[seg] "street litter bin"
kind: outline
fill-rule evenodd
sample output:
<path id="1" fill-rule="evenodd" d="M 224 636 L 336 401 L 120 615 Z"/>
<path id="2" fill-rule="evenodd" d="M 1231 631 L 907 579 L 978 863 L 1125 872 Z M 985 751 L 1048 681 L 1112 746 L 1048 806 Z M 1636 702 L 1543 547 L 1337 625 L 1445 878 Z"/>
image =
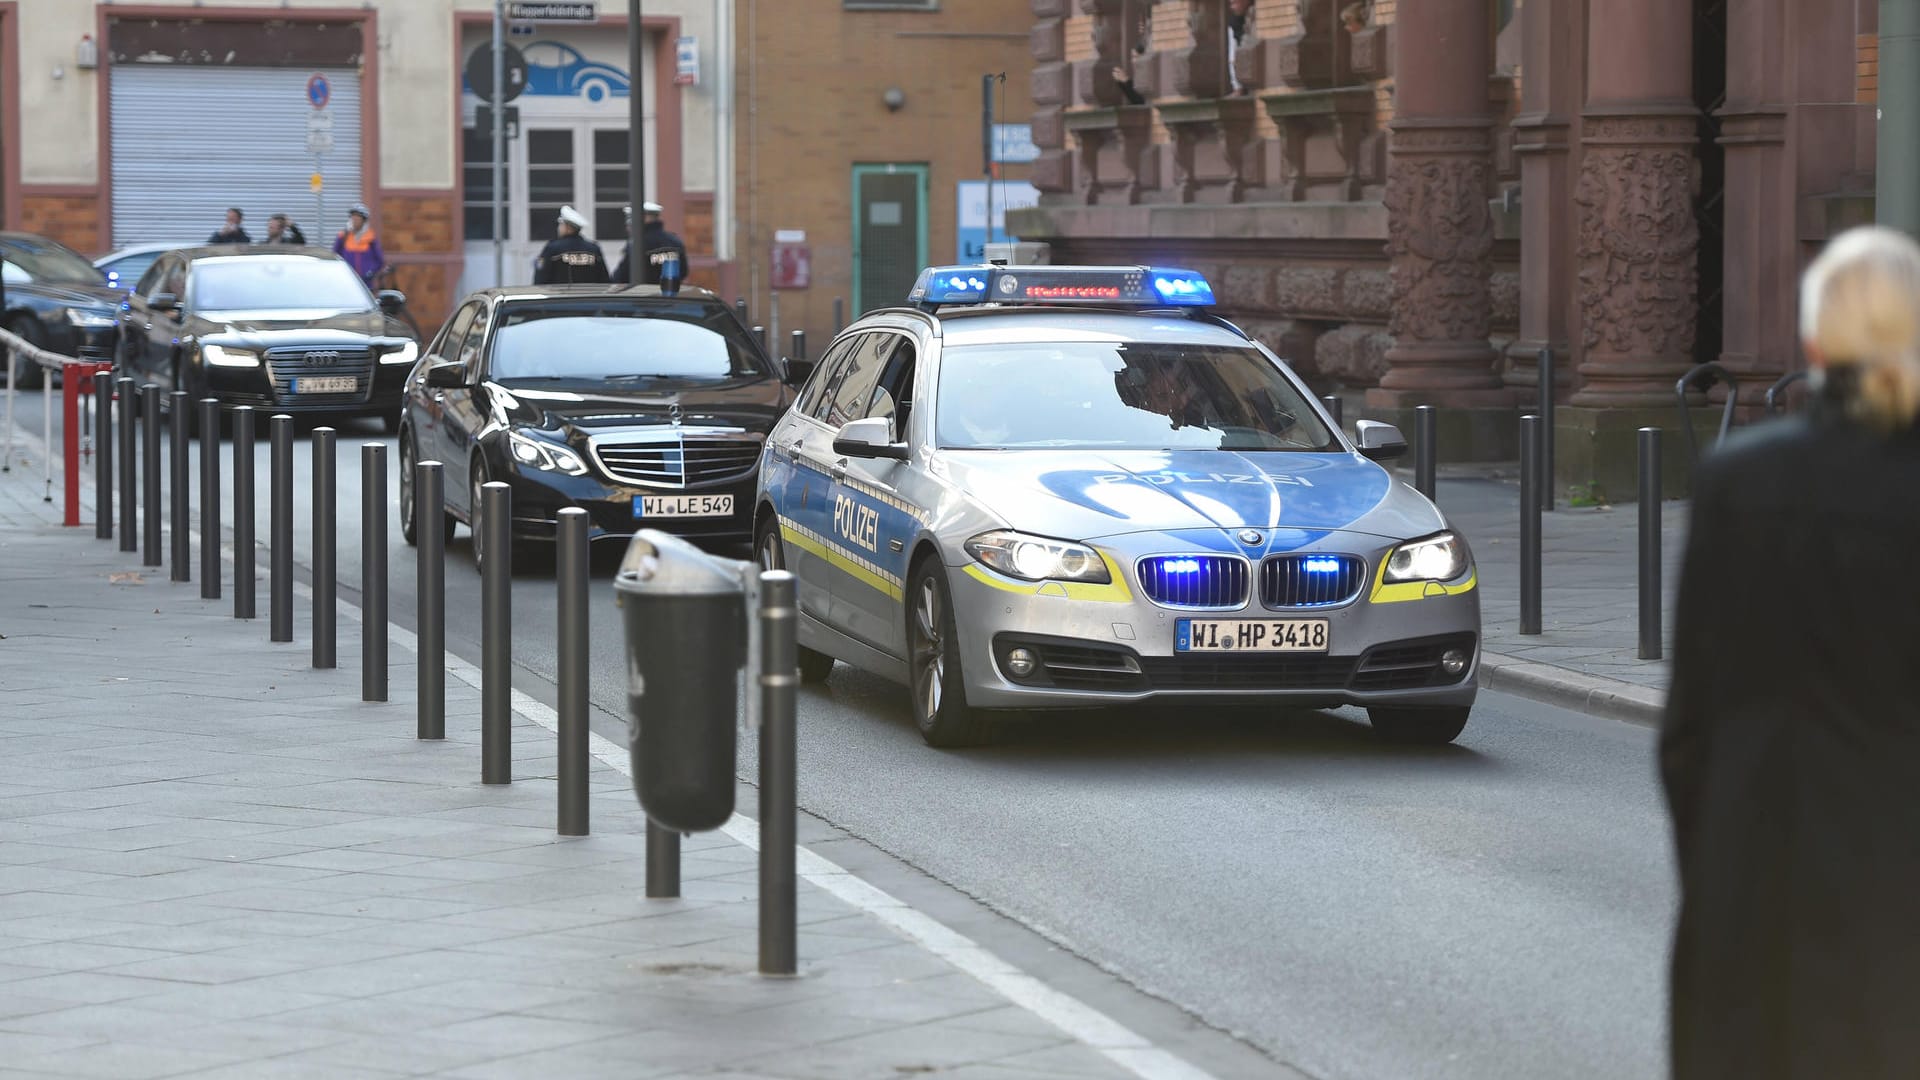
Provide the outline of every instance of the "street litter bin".
<path id="1" fill-rule="evenodd" d="M 749 564 L 710 555 L 682 539 L 654 530 L 641 530 L 631 541 L 615 582 L 616 599 L 623 612 L 628 657 L 629 745 L 635 794 L 648 817 L 658 825 L 679 832 L 707 831 L 721 826 L 734 810 L 739 682 L 747 651 L 743 572 Z"/>

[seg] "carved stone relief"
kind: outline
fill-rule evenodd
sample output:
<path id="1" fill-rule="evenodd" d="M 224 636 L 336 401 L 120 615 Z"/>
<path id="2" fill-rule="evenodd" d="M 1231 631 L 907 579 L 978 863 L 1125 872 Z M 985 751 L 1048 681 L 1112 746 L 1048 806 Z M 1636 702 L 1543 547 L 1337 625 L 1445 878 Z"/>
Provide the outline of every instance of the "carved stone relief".
<path id="1" fill-rule="evenodd" d="M 1574 198 L 1579 210 L 1577 257 L 1584 342 L 1588 350 L 1638 356 L 1688 358 L 1694 346 L 1699 233 L 1693 206 L 1695 163 L 1691 150 L 1676 146 L 1592 145 L 1589 139 Z M 1589 121 L 1589 135 L 1604 131 L 1614 138 L 1648 128 L 1636 118 L 1615 118 L 1601 122 Z"/>
<path id="2" fill-rule="evenodd" d="M 1490 169 L 1484 155 L 1485 131 L 1469 129 L 1455 133 L 1421 132 L 1424 142 L 1444 142 L 1456 135 L 1481 148 L 1483 153 L 1407 157 L 1398 141 L 1402 133 L 1396 129 L 1396 159 L 1390 164 L 1385 199 L 1390 221 L 1389 242 L 1393 299 L 1389 325 L 1399 342 L 1484 342 L 1489 332 L 1489 278 L 1493 231 L 1488 204 Z"/>

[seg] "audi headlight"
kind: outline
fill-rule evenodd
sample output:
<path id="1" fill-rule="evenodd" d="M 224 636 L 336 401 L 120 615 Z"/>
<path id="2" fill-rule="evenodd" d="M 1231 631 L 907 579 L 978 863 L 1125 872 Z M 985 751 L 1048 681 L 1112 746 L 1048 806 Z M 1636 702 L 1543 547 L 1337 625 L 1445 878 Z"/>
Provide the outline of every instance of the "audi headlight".
<path id="1" fill-rule="evenodd" d="M 103 329 L 115 326 L 117 321 L 111 313 L 75 308 L 69 308 L 66 312 L 67 321 L 76 328 L 87 329 Z"/>
<path id="2" fill-rule="evenodd" d="M 1470 556 L 1465 540 L 1452 533 L 1448 532 L 1399 545 L 1389 553 L 1383 579 L 1388 583 L 1423 581 L 1449 581 L 1459 577 L 1467 570 Z"/>
<path id="3" fill-rule="evenodd" d="M 570 448 L 533 438 L 516 431 L 508 431 L 507 436 L 509 451 L 517 462 L 545 471 L 555 471 L 572 476 L 584 475 L 587 471 L 584 461 Z"/>
<path id="4" fill-rule="evenodd" d="M 381 364 L 412 365 L 418 358 L 418 342 L 408 342 L 399 349 L 382 354 L 380 360 Z"/>
<path id="5" fill-rule="evenodd" d="M 1009 530 L 997 530 L 975 536 L 965 543 L 965 550 L 982 563 L 1006 575 L 1029 580 L 1058 580 L 1109 584 L 1111 578 L 1105 562 L 1097 552 L 1084 545 L 1034 536 Z"/>
<path id="6" fill-rule="evenodd" d="M 206 343 L 201 346 L 202 357 L 209 365 L 228 367 L 253 367 L 259 363 L 260 356 L 257 351 L 241 349 Z"/>

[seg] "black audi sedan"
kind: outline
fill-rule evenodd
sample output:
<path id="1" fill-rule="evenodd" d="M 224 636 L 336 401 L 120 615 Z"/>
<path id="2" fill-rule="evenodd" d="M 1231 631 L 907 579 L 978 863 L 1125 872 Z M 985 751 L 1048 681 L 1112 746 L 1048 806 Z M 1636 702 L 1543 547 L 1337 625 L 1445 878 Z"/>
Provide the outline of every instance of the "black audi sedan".
<path id="1" fill-rule="evenodd" d="M 161 256 L 142 276 L 127 298 L 120 326 L 118 362 L 123 372 L 137 379 L 224 403 L 292 413 L 313 412 L 380 417 L 392 432 L 407 374 L 418 358 L 418 342 L 396 314 L 406 302 L 399 292 L 371 293 L 348 264 L 323 248 L 229 245 L 181 249 Z"/>
<path id="2" fill-rule="evenodd" d="M 0 231 L 0 275 L 4 280 L 5 310 L 0 312 L 0 326 L 36 345 L 59 354 L 104 362 L 111 359 L 122 294 L 108 286 L 105 276 L 82 256 L 51 239 L 27 233 Z M 45 371 L 37 365 L 23 364 L 19 373 L 21 387 L 43 386 Z M 0 357 L 0 384 L 6 377 L 4 357 Z"/>
<path id="3" fill-rule="evenodd" d="M 414 462 L 441 460 L 448 534 L 456 520 L 475 524 L 481 485 L 496 480 L 510 484 L 516 554 L 528 550 L 524 540 L 552 541 L 560 509 L 577 506 L 590 512 L 592 538 L 625 537 L 642 528 L 658 528 L 694 538 L 742 541 L 750 536 L 753 496 L 764 439 L 790 400 L 788 382 L 720 298 L 691 287 L 668 298 L 655 286 L 564 285 L 490 289 L 468 296 L 428 346 L 408 381 L 399 437 L 401 525 L 407 542 L 418 542 Z M 475 563 L 488 557 L 475 530 Z"/>

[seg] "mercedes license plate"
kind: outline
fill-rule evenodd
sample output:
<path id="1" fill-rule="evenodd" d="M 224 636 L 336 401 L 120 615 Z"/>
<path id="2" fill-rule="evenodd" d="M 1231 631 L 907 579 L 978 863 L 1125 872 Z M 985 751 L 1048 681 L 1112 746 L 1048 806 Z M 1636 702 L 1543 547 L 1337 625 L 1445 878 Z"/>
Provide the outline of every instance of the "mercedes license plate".
<path id="1" fill-rule="evenodd" d="M 633 500 L 633 512 L 636 519 L 659 517 L 714 517 L 733 515 L 734 498 L 732 494 L 712 495 L 635 496 Z"/>
<path id="2" fill-rule="evenodd" d="M 296 394 L 313 393 L 351 393 L 357 390 L 357 379 L 353 376 L 339 376 L 313 377 L 297 377 L 292 388 Z"/>
<path id="3" fill-rule="evenodd" d="M 1223 620 L 1179 619 L 1176 623 L 1176 652 L 1326 652 L 1329 648 L 1328 620 L 1269 620 L 1235 619 Z"/>

